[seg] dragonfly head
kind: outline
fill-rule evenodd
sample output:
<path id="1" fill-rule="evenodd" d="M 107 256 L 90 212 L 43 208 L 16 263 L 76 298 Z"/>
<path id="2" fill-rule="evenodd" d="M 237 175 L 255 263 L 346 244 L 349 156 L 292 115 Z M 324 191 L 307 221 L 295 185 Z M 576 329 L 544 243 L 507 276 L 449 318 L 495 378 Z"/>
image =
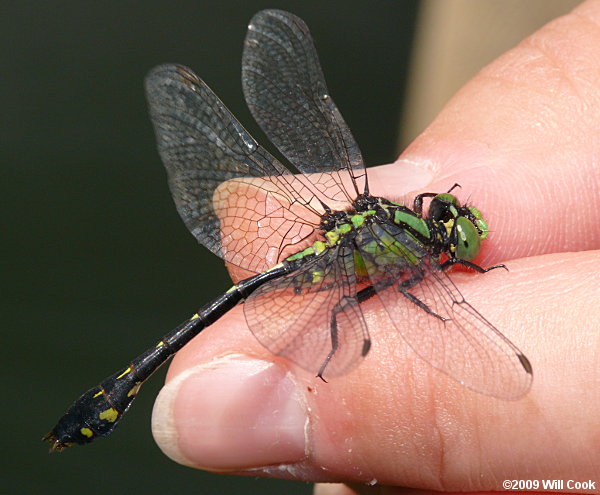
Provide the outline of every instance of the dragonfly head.
<path id="1" fill-rule="evenodd" d="M 456 197 L 449 193 L 442 193 L 435 196 L 432 200 L 429 209 L 429 219 L 442 224 L 445 228 L 447 235 L 450 251 L 454 257 L 467 261 L 474 259 L 479 252 L 482 240 L 487 237 L 489 229 L 479 210 L 472 206 L 462 206 Z"/>

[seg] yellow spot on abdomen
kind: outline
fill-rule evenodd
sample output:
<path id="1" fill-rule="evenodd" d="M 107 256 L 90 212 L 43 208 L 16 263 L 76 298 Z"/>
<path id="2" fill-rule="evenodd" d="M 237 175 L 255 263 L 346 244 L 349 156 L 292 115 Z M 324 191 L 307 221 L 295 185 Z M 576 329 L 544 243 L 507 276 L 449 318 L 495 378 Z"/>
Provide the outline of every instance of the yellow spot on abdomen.
<path id="1" fill-rule="evenodd" d="M 92 438 L 94 435 L 93 431 L 91 429 L 84 427 L 80 429 L 80 433 L 85 436 L 89 438 Z"/>
<path id="2" fill-rule="evenodd" d="M 141 382 L 136 382 L 135 386 L 129 391 L 127 395 L 128 397 L 135 396 L 139 390 L 141 386 Z"/>
<path id="3" fill-rule="evenodd" d="M 96 398 L 100 396 L 104 393 L 103 390 L 101 390 L 92 396 L 94 397 L 92 398 Z"/>
<path id="4" fill-rule="evenodd" d="M 200 317 L 198 313 L 196 313 L 190 318 L 190 322 L 191 321 L 198 319 Z"/>
<path id="5" fill-rule="evenodd" d="M 122 372 L 117 378 L 118 379 L 122 378 L 123 377 L 129 373 L 131 372 L 131 367 L 129 367 Z"/>
<path id="6" fill-rule="evenodd" d="M 99 419 L 112 423 L 115 422 L 119 415 L 118 411 L 113 408 L 109 408 L 98 415 Z"/>

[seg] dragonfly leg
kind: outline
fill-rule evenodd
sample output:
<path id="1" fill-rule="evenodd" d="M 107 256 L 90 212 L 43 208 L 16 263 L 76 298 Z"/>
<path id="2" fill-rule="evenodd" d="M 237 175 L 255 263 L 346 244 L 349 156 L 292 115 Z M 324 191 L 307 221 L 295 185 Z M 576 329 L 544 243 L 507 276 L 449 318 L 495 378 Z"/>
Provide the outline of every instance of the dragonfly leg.
<path id="1" fill-rule="evenodd" d="M 421 193 L 414 198 L 413 205 L 413 210 L 420 215 L 422 215 L 423 199 L 423 198 L 428 197 L 434 197 L 439 193 Z"/>
<path id="2" fill-rule="evenodd" d="M 332 311 L 330 324 L 331 346 L 330 351 L 321 366 L 317 374 L 318 377 L 325 382 L 327 381 L 323 377 L 323 373 L 339 347 L 337 320 L 337 314 L 341 312 L 347 307 L 362 303 L 376 294 L 375 288 L 372 286 L 368 286 L 357 293 L 355 297 L 344 296 L 336 305 Z M 363 342 L 362 356 L 365 356 L 369 352 L 371 345 L 370 339 L 366 338 Z"/>
<path id="3" fill-rule="evenodd" d="M 486 273 L 494 269 L 500 268 L 508 269 L 504 264 L 499 264 L 486 268 L 480 266 L 471 262 L 457 258 L 451 258 L 440 264 L 441 270 L 446 270 L 456 264 L 459 264 L 474 270 L 480 273 Z"/>
<path id="4" fill-rule="evenodd" d="M 423 198 L 430 197 L 435 197 L 440 193 L 421 193 L 414 198 L 413 205 L 413 210 L 420 215 L 422 214 Z M 459 183 L 455 183 L 447 192 L 448 194 L 452 192 L 456 187 L 461 187 Z"/>
<path id="5" fill-rule="evenodd" d="M 411 302 L 420 308 L 427 313 L 437 318 L 443 322 L 447 321 L 449 319 L 440 315 L 435 312 L 426 304 L 418 298 L 409 292 L 409 289 L 413 287 L 422 281 L 424 277 L 424 273 L 421 271 L 417 271 L 409 278 L 399 283 L 397 289 L 400 292 Z"/>

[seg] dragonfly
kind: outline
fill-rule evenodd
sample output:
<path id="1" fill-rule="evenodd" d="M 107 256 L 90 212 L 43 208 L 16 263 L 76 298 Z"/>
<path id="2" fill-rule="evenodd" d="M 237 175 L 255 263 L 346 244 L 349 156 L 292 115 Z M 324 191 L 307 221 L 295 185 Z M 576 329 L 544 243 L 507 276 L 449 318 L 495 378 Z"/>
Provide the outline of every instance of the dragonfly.
<path id="1" fill-rule="evenodd" d="M 490 230 L 477 207 L 461 204 L 453 192 L 418 194 L 410 207 L 369 193 L 368 177 L 358 145 L 329 93 L 310 32 L 302 19 L 281 10 L 264 10 L 252 17 L 245 40 L 242 61 L 242 84 L 247 105 L 264 132 L 290 164 L 287 168 L 253 139 L 202 79 L 186 67 L 174 64 L 158 66 L 148 74 L 145 84 L 150 113 L 175 205 L 187 228 L 200 243 L 228 263 L 254 273 L 200 309 L 130 363 L 79 397 L 45 438 L 54 452 L 76 444 L 86 444 L 112 433 L 130 407 L 142 384 L 165 362 L 203 330 L 241 302 L 249 330 L 265 348 L 325 380 L 348 373 L 369 354 L 371 339 L 363 308 L 365 300 L 379 300 L 390 327 L 396 329 L 414 352 L 434 367 L 478 393 L 513 401 L 526 395 L 532 383 L 532 366 L 523 353 L 465 300 L 447 272 L 457 264 L 483 274 L 504 264 L 483 268 L 473 262 Z"/>

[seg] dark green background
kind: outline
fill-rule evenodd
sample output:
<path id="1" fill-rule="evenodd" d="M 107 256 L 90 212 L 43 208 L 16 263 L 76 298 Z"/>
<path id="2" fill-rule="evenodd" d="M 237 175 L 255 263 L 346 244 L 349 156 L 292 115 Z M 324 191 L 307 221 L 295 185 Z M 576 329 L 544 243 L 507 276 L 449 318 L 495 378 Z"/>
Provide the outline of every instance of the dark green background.
<path id="1" fill-rule="evenodd" d="M 240 120 L 263 142 L 242 100 L 240 78 L 240 57 L 246 26 L 253 13 L 268 6 L 290 10 L 306 20 L 316 41 L 330 90 L 362 148 L 368 165 L 394 160 L 398 120 L 417 1 L 222 1 L 218 2 L 186 1 L 79 2 L 2 2 L 0 9 L 0 42 L 2 233 L 5 296 L 3 300 L 2 483 L 5 493 L 117 494 L 134 493 L 309 493 L 309 484 L 214 475 L 181 467 L 164 457 L 152 440 L 149 427 L 152 403 L 164 377 L 164 371 L 147 385 L 126 420 L 111 439 L 50 456 L 40 439 L 79 394 L 118 368 L 199 307 L 230 285 L 222 262 L 196 243 L 176 214 L 157 153 L 142 90 L 143 77 L 152 66 L 165 62 L 181 62 L 191 67 L 208 82 Z"/>

